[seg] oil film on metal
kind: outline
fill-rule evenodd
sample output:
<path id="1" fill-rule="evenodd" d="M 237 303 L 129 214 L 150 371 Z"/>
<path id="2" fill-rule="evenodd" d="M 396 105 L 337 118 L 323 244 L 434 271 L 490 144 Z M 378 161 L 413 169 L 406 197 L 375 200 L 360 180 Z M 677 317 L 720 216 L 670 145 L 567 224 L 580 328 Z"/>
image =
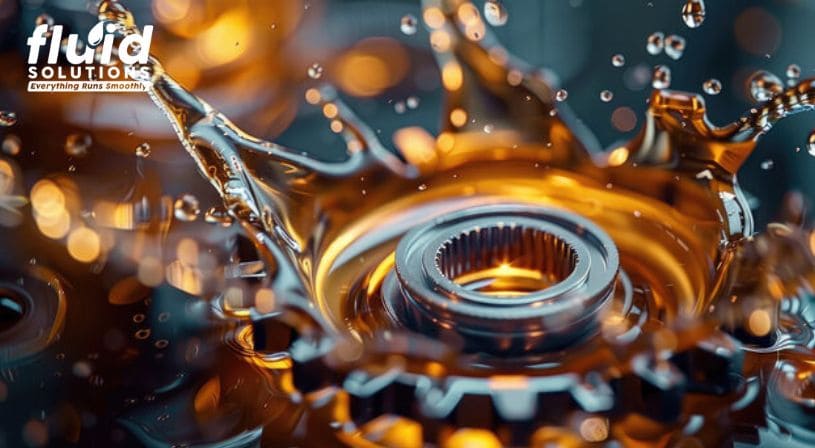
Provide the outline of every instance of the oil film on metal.
<path id="1" fill-rule="evenodd" d="M 0 0 L 0 447 L 392 447 L 396 448 L 601 447 L 812 447 L 815 442 L 815 236 L 807 211 L 815 195 L 815 60 L 812 44 L 815 2 L 805 0 Z"/>

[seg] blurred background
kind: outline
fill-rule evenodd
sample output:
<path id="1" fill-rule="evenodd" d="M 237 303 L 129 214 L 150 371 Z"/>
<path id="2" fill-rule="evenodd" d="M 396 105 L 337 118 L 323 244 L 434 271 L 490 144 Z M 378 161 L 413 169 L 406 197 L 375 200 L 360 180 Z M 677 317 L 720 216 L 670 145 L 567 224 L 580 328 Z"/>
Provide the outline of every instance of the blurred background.
<path id="1" fill-rule="evenodd" d="M 438 128 L 441 90 L 427 34 L 420 22 L 405 33 L 403 21 L 422 17 L 417 1 L 291 0 L 232 0 L 228 1 L 156 0 L 122 2 L 134 11 L 139 25 L 156 24 L 152 48 L 170 74 L 222 111 L 249 132 L 328 159 L 344 158 L 343 147 L 318 109 L 304 102 L 304 90 L 326 80 L 333 83 L 390 147 L 395 130 L 420 125 L 433 134 Z M 503 44 L 514 54 L 545 71 L 570 93 L 566 103 L 596 136 L 598 148 L 606 148 L 637 133 L 650 91 L 650 71 L 655 64 L 666 64 L 672 71 L 671 89 L 702 92 L 702 83 L 709 78 L 721 79 L 722 91 L 717 95 L 705 95 L 712 121 L 722 126 L 752 107 L 744 82 L 757 69 L 769 70 L 782 78 L 789 64 L 800 65 L 802 78 L 815 74 L 815 54 L 809 25 L 815 21 L 815 2 L 804 0 L 708 0 L 706 21 L 694 30 L 684 25 L 680 12 L 685 0 L 505 0 L 503 4 L 509 20 L 493 29 Z M 83 35 L 96 21 L 91 0 L 0 0 L 0 43 L 2 66 L 0 94 L 0 110 L 16 111 L 19 122 L 14 127 L 0 129 L 3 139 L 13 133 L 23 148 L 18 159 L 24 171 L 73 170 L 101 182 L 121 180 L 123 172 L 133 171 L 133 148 L 144 142 L 151 144 L 152 154 L 146 162 L 174 180 L 163 184 L 172 195 L 191 190 L 213 200 L 193 169 L 191 161 L 172 137 L 165 119 L 143 94 L 30 94 L 25 92 L 25 40 L 41 13 Z M 815 184 L 808 181 L 815 170 L 815 158 L 807 152 L 806 140 L 815 118 L 805 115 L 786 120 L 766 138 L 741 171 L 740 182 L 753 198 L 759 225 L 774 217 L 783 192 L 802 189 L 810 199 L 815 193 Z M 687 44 L 679 60 L 646 52 L 646 39 L 654 32 L 683 36 Z M 94 143 L 88 156 L 80 158 L 62 152 L 66 137 L 78 131 L 89 135 Z M 624 55 L 625 66 L 615 68 L 610 59 L 616 54 Z M 615 94 L 609 103 L 599 99 L 603 89 Z"/>

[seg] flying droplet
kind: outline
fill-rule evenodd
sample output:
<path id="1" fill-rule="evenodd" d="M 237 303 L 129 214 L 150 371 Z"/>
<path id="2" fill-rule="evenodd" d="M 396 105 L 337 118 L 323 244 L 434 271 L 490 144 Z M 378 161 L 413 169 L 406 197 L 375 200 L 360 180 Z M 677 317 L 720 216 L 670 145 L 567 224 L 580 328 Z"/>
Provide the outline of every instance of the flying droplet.
<path id="1" fill-rule="evenodd" d="M 411 96 L 406 99 L 406 104 L 409 109 L 415 109 L 417 108 L 419 104 L 419 100 L 416 96 Z"/>
<path id="2" fill-rule="evenodd" d="M 601 101 L 605 102 L 609 102 L 613 99 L 614 93 L 609 90 L 604 90 L 600 92 L 600 97 Z"/>
<path id="3" fill-rule="evenodd" d="M 9 111 L 0 111 L 0 126 L 8 127 L 13 125 L 17 123 L 17 116 L 15 112 Z"/>
<path id="4" fill-rule="evenodd" d="M 786 72 L 787 79 L 788 77 L 790 81 L 795 81 L 799 79 L 801 75 L 801 68 L 799 65 L 795 64 L 791 64 L 787 67 Z"/>
<path id="5" fill-rule="evenodd" d="M 783 83 L 775 74 L 762 70 L 754 72 L 748 80 L 749 92 L 751 97 L 756 101 L 762 102 L 767 101 L 783 91 Z"/>
<path id="6" fill-rule="evenodd" d="M 426 191 L 428 187 L 425 183 L 421 184 L 416 188 L 420 191 Z"/>
<path id="7" fill-rule="evenodd" d="M 812 130 L 808 137 L 808 152 L 811 156 L 815 157 L 815 130 Z"/>
<path id="8" fill-rule="evenodd" d="M 625 59 L 624 55 L 620 54 L 615 54 L 614 56 L 613 54 L 611 61 L 613 66 L 616 67 L 621 67 L 625 65 Z"/>
<path id="9" fill-rule="evenodd" d="M 664 50 L 666 55 L 672 59 L 677 60 L 681 58 L 685 50 L 686 46 L 686 42 L 684 38 L 680 36 L 672 34 L 667 37 L 664 42 Z"/>
<path id="10" fill-rule="evenodd" d="M 417 19 L 414 15 L 410 14 L 406 14 L 401 18 L 400 27 L 401 32 L 406 35 L 414 35 L 417 31 L 417 23 L 418 23 Z"/>
<path id="11" fill-rule="evenodd" d="M 508 20 L 508 14 L 505 7 L 500 0 L 487 0 L 484 5 L 484 15 L 487 22 L 493 26 L 502 26 L 506 24 Z"/>
<path id="12" fill-rule="evenodd" d="M 706 10 L 704 0 L 688 0 L 682 8 L 682 18 L 687 27 L 692 28 L 698 28 L 704 21 L 706 14 Z"/>
<path id="13" fill-rule="evenodd" d="M 151 152 L 151 147 L 148 142 L 144 142 L 137 146 L 135 150 L 136 155 L 141 158 L 146 158 L 150 156 Z"/>
<path id="14" fill-rule="evenodd" d="M 671 81 L 671 73 L 670 68 L 664 65 L 657 65 L 654 69 L 652 77 L 652 87 L 656 89 L 665 89 L 670 87 Z"/>
<path id="15" fill-rule="evenodd" d="M 401 114 L 405 112 L 406 110 L 406 105 L 404 101 L 397 101 L 394 105 L 394 110 L 397 114 Z"/>
<path id="16" fill-rule="evenodd" d="M 483 128 L 483 131 L 488 134 L 492 133 L 494 129 L 494 125 L 490 124 L 486 124 Z"/>
<path id="17" fill-rule="evenodd" d="M 559 102 L 565 101 L 568 97 L 568 91 L 564 89 L 560 89 L 556 92 L 555 97 L 555 99 Z"/>
<path id="18" fill-rule="evenodd" d="M 718 79 L 713 78 L 706 80 L 703 84 L 703 90 L 706 94 L 711 95 L 717 95 L 721 92 L 722 88 L 721 82 Z"/>
<path id="19" fill-rule="evenodd" d="M 322 77 L 323 72 L 323 68 L 320 64 L 316 63 L 313 63 L 308 69 L 308 76 L 313 79 L 318 79 Z"/>
<path id="20" fill-rule="evenodd" d="M 174 216 L 181 221 L 194 221 L 200 213 L 200 208 L 198 199 L 194 196 L 190 194 L 183 194 L 174 202 Z"/>
<path id="21" fill-rule="evenodd" d="M 93 142 L 91 137 L 89 134 L 81 133 L 75 133 L 69 135 L 66 139 L 64 146 L 64 150 L 69 156 L 78 157 L 83 157 L 87 154 L 89 149 Z"/>
<path id="22" fill-rule="evenodd" d="M 767 170 L 771 170 L 774 166 L 774 161 L 771 159 L 767 159 L 763 161 L 762 161 L 760 165 L 761 169 L 766 171 Z"/>
<path id="23" fill-rule="evenodd" d="M 646 49 L 649 54 L 653 55 L 657 55 L 663 51 L 665 38 L 664 33 L 660 32 L 654 32 L 648 37 L 647 42 Z"/>

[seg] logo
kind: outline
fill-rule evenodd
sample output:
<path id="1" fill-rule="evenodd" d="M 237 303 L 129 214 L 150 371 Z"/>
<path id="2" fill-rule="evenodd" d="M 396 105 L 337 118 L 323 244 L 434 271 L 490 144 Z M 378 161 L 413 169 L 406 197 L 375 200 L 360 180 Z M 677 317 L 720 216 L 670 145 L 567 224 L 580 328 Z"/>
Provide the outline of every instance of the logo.
<path id="1" fill-rule="evenodd" d="M 100 21 L 90 29 L 84 43 L 77 34 L 69 34 L 63 38 L 63 26 L 43 24 L 36 27 L 26 42 L 29 48 L 28 61 L 28 92 L 121 92 L 144 91 L 148 85 L 145 81 L 151 76 L 147 66 L 153 30 L 153 26 L 145 26 L 142 33 L 128 34 L 117 42 L 118 24 L 108 21 Z"/>

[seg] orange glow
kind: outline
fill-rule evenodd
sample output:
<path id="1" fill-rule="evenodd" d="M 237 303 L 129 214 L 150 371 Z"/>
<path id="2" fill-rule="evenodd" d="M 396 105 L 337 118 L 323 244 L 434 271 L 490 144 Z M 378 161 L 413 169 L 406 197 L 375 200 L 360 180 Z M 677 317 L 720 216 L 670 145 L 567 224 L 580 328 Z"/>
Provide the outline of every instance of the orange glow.
<path id="1" fill-rule="evenodd" d="M 395 145 L 404 156 L 407 161 L 421 170 L 424 171 L 433 167 L 438 163 L 438 156 L 435 149 L 436 143 L 434 138 L 424 129 L 420 127 L 409 127 L 397 130 L 394 134 L 393 139 Z"/>
<path id="2" fill-rule="evenodd" d="M 68 237 L 67 244 L 67 248 L 70 255 L 75 259 L 81 262 L 88 263 L 99 257 L 101 250 L 101 241 L 99 235 L 94 231 L 86 227 L 79 227 L 71 232 Z"/>
<path id="3" fill-rule="evenodd" d="M 243 10 L 233 10 L 222 14 L 212 26 L 197 37 L 197 49 L 202 61 L 209 67 L 220 66 L 234 61 L 244 54 L 250 45 L 250 26 L 251 20 Z"/>
<path id="4" fill-rule="evenodd" d="M 133 204 L 129 203 L 120 203 L 109 201 L 100 201 L 93 208 L 95 222 L 102 226 L 119 229 L 133 229 L 135 224 Z"/>
<path id="5" fill-rule="evenodd" d="M 614 167 L 619 166 L 623 164 L 627 161 L 629 156 L 629 150 L 625 147 L 620 147 L 615 149 L 609 154 L 608 159 L 608 165 Z"/>
<path id="6" fill-rule="evenodd" d="M 198 264 L 199 256 L 199 248 L 197 242 L 189 238 L 184 238 L 177 244 L 176 255 L 179 261 L 188 266 L 195 266 Z"/>
<path id="7" fill-rule="evenodd" d="M 308 88 L 305 93 L 305 98 L 308 103 L 313 105 L 318 104 L 321 100 L 321 95 L 318 89 L 312 88 Z"/>
<path id="8" fill-rule="evenodd" d="M 450 116 L 450 121 L 455 127 L 460 127 L 466 124 L 468 116 L 465 110 L 458 108 L 451 111 Z"/>
<path id="9" fill-rule="evenodd" d="M 339 57 L 332 67 L 332 71 L 340 88 L 351 95 L 365 97 L 377 95 L 384 90 L 393 86 L 403 79 L 409 68 L 409 56 L 402 44 L 394 39 L 379 37 L 365 39 L 356 44 L 353 48 Z"/>
<path id="10" fill-rule="evenodd" d="M 609 432 L 608 422 L 605 418 L 597 417 L 589 417 L 582 421 L 580 425 L 580 433 L 584 440 L 591 442 L 600 442 L 605 440 L 608 438 Z"/>
<path id="11" fill-rule="evenodd" d="M 70 229 L 71 221 L 70 215 L 65 209 L 61 210 L 59 215 L 51 217 L 43 216 L 40 215 L 35 217 L 36 224 L 41 233 L 47 237 L 53 239 L 59 239 L 64 237 Z"/>
<path id="12" fill-rule="evenodd" d="M 447 90 L 454 91 L 458 90 L 463 85 L 463 73 L 459 64 L 455 62 L 447 62 L 442 69 L 442 81 L 444 86 Z"/>
<path id="13" fill-rule="evenodd" d="M 435 29 L 439 28 L 444 25 L 445 19 L 444 15 L 440 9 L 435 7 L 431 7 L 424 10 L 423 14 L 423 18 L 428 27 Z"/>
<path id="14" fill-rule="evenodd" d="M 338 110 L 337 106 L 333 103 L 326 103 L 323 107 L 323 115 L 327 118 L 331 119 L 335 118 L 338 114 Z"/>
<path id="15" fill-rule="evenodd" d="M 209 414 L 216 410 L 220 403 L 221 389 L 221 385 L 219 377 L 215 376 L 202 385 L 201 387 L 197 392 L 194 399 L 194 409 L 197 414 Z"/>
<path id="16" fill-rule="evenodd" d="M 152 9 L 156 19 L 163 23 L 179 21 L 187 16 L 190 10 L 191 4 L 191 0 L 175 0 L 171 1 L 159 0 L 154 0 L 152 3 Z"/>
<path id="17" fill-rule="evenodd" d="M 259 313 L 263 313 L 263 314 L 272 312 L 275 308 L 275 296 L 274 292 L 270 289 L 266 288 L 261 288 L 256 292 L 255 297 L 255 307 Z"/>
<path id="18" fill-rule="evenodd" d="M 332 120 L 330 123 L 330 128 L 334 133 L 338 133 L 342 131 L 344 128 L 343 123 L 339 120 Z"/>
<path id="19" fill-rule="evenodd" d="M 772 329 L 772 319 L 770 315 L 766 310 L 761 309 L 757 309 L 752 311 L 748 319 L 748 328 L 751 333 L 756 336 L 763 336 L 768 334 Z"/>
<path id="20" fill-rule="evenodd" d="M 65 209 L 66 199 L 64 194 L 60 188 L 53 182 L 49 180 L 41 180 L 34 185 L 31 190 L 30 197 L 32 206 L 36 214 L 43 217 L 54 218 L 64 213 Z"/>
<path id="21" fill-rule="evenodd" d="M 480 429 L 463 428 L 455 431 L 445 442 L 443 445 L 444 448 L 501 448 L 502 444 L 492 431 Z"/>
<path id="22" fill-rule="evenodd" d="M 432 48 L 438 51 L 443 52 L 449 50 L 451 44 L 451 40 L 450 36 L 446 31 L 440 30 L 436 30 L 430 33 L 430 41 Z"/>

